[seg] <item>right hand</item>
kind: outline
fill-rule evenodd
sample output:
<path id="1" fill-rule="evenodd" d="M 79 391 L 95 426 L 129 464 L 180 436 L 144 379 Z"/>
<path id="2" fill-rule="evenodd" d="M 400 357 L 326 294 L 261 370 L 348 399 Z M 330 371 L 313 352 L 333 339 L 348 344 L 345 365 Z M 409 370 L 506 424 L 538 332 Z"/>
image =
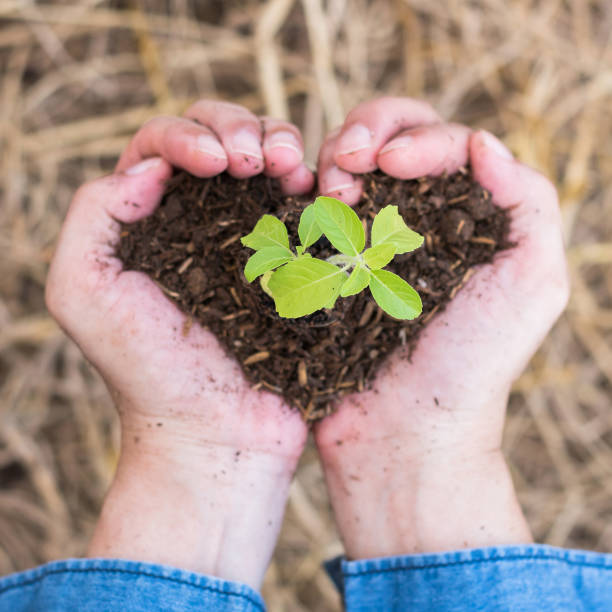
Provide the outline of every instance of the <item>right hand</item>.
<path id="1" fill-rule="evenodd" d="M 470 546 L 524 541 L 531 538 L 517 505 L 500 449 L 506 405 L 510 388 L 563 309 L 568 298 L 568 284 L 561 233 L 561 220 L 554 187 L 543 176 L 514 160 L 508 150 L 494 136 L 459 125 L 442 123 L 427 104 L 409 99 L 385 98 L 362 104 L 350 112 L 342 129 L 331 136 L 323 146 L 319 173 L 327 194 L 339 194 L 327 178 L 345 172 L 342 192 L 351 203 L 359 200 L 360 180 L 351 176 L 377 167 L 397 178 L 407 179 L 429 174 L 451 173 L 469 161 L 476 180 L 492 193 L 494 203 L 511 211 L 511 240 L 518 242 L 515 248 L 497 255 L 492 264 L 481 266 L 442 313 L 436 316 L 423 331 L 409 362 L 399 349 L 383 365 L 370 390 L 344 398 L 337 412 L 317 425 L 315 435 L 340 528 L 350 556 L 367 557 Z M 355 142 L 356 134 L 365 142 Z"/>

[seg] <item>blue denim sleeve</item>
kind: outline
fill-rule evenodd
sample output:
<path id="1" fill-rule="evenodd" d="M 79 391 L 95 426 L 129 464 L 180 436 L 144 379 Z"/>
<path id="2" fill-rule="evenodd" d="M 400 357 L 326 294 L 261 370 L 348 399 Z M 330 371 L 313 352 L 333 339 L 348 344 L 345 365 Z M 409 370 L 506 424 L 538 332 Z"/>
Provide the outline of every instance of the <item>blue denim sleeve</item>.
<path id="1" fill-rule="evenodd" d="M 69 559 L 54 562 L 0 579 L 0 612 L 54 612 L 71 610 L 82 612 L 154 612 L 158 611 L 187 612 L 201 611 L 214 612 L 264 612 L 265 606 L 260 595 L 248 586 L 161 565 L 113 559 Z"/>
<path id="2" fill-rule="evenodd" d="M 612 555 L 583 551 L 562 549 L 544 545 L 528 545 L 465 550 L 437 554 L 413 555 L 348 562 L 340 557 L 326 564 L 328 572 L 343 595 L 347 612 L 384 611 L 407 611 L 464 612 L 487 611 L 540 612 L 544 610 L 559 612 L 612 612 Z"/>

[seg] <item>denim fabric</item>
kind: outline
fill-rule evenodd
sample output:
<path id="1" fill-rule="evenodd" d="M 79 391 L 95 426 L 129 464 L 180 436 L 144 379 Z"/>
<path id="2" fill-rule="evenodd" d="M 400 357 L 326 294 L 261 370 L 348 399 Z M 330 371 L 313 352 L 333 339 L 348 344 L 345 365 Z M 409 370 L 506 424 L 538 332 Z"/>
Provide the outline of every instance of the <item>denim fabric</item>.
<path id="1" fill-rule="evenodd" d="M 327 565 L 327 570 L 344 597 L 347 612 L 394 611 L 476 612 L 481 611 L 546 612 L 612 612 L 612 555 L 583 551 L 562 549 L 543 545 L 529 545 L 466 550 L 436 554 L 402 556 L 358 561 L 334 560 Z"/>
<path id="2" fill-rule="evenodd" d="M 165 611 L 172 612 L 215 611 L 234 612 L 262 612 L 265 608 L 262 598 L 250 587 L 165 566 L 122 560 L 100 559 L 71 559 L 50 563 L 21 573 L 10 575 L 0 580 L 0 612 L 148 612 Z"/>
<path id="3" fill-rule="evenodd" d="M 328 569 L 344 596 L 347 612 L 382 611 L 415 611 L 456 612 L 501 611 L 524 612 L 541 611 L 566 612 L 589 612 L 612 611 L 612 555 L 533 545 L 487 548 L 426 555 L 415 555 L 349 562 L 339 558 L 328 564 Z M 0 579 L 0 612 L 54 612 L 61 611 L 98 612 L 196 612 L 263 612 L 265 608 L 260 595 L 247 586 L 164 566 L 121 560 L 74 559 L 56 562 Z"/>

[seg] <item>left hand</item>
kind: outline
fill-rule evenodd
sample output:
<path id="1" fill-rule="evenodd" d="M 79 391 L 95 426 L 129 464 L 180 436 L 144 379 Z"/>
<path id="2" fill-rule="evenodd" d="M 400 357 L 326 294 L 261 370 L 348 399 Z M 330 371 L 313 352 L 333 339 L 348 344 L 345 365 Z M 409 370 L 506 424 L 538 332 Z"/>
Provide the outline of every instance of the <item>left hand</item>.
<path id="1" fill-rule="evenodd" d="M 302 163 L 302 140 L 296 128 L 286 122 L 257 118 L 241 106 L 202 100 L 187 110 L 190 118 L 160 117 L 149 122 L 135 135 L 112 175 L 91 182 L 78 189 L 69 210 L 48 277 L 46 297 L 49 310 L 105 379 L 119 412 L 122 426 L 122 451 L 118 471 L 89 553 L 99 556 L 124 556 L 176 565 L 258 586 L 274 546 L 282 518 L 288 487 L 308 432 L 297 411 L 290 409 L 278 395 L 263 391 L 253 391 L 236 362 L 228 356 L 211 333 L 197 324 L 183 334 L 185 317 L 146 274 L 124 270 L 115 253 L 121 222 L 132 223 L 153 213 L 160 200 L 173 165 L 205 178 L 225 171 L 242 178 L 263 172 L 279 177 L 286 193 L 309 191 L 314 178 Z"/>

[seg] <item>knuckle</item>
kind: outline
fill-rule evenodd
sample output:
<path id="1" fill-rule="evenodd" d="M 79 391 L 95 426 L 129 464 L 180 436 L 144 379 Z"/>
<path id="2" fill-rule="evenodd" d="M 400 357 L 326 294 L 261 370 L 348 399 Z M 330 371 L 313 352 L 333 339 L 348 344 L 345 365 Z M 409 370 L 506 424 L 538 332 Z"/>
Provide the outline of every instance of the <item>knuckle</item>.
<path id="1" fill-rule="evenodd" d="M 212 101 L 212 105 L 220 110 L 224 110 L 238 113 L 242 113 L 252 115 L 251 111 L 250 111 L 245 107 L 239 104 L 227 101 Z"/>
<path id="2" fill-rule="evenodd" d="M 81 201 L 88 201 L 98 193 L 99 193 L 101 187 L 105 185 L 107 177 L 104 177 L 95 179 L 82 184 L 78 187 L 73 196 L 70 208 L 78 206 Z"/>
<path id="3" fill-rule="evenodd" d="M 143 124 L 139 130 L 139 133 L 152 130 L 153 129 L 160 129 L 158 128 L 163 127 L 168 123 L 175 119 L 173 116 L 160 115 L 152 118 L 148 120 Z"/>
<path id="4" fill-rule="evenodd" d="M 231 102 L 207 99 L 203 99 L 197 101 L 188 107 L 184 114 L 185 117 L 196 117 L 200 119 L 205 115 L 213 117 L 217 114 L 222 112 L 236 114 L 246 114 L 251 116 L 253 120 L 258 120 L 248 109 L 241 105 Z"/>
<path id="5" fill-rule="evenodd" d="M 461 139 L 462 144 L 465 139 L 465 146 L 467 147 L 470 137 L 473 133 L 473 129 L 463 124 L 457 123 L 450 123 L 446 124 L 443 124 L 446 131 L 448 135 L 453 142 L 458 138 Z M 431 128 L 435 129 L 436 125 Z"/>
<path id="6" fill-rule="evenodd" d="M 184 111 L 183 116 L 187 117 L 191 117 L 197 114 L 203 113 L 207 111 L 212 101 L 206 99 L 202 99 L 193 103 Z"/>

